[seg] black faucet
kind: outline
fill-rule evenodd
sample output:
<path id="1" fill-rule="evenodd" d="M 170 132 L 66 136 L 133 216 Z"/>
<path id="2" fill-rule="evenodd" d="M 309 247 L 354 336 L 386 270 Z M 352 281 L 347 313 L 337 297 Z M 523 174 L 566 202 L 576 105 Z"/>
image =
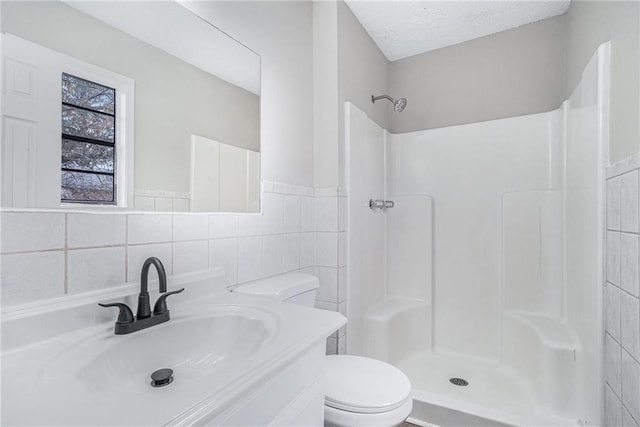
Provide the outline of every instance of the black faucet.
<path id="1" fill-rule="evenodd" d="M 140 283 L 141 287 L 138 299 L 138 304 L 137 313 L 135 319 L 131 310 L 125 303 L 110 303 L 106 304 L 100 303 L 98 304 L 103 307 L 115 307 L 119 308 L 119 314 L 116 322 L 114 331 L 116 335 L 127 334 L 151 327 L 170 320 L 169 311 L 166 304 L 166 300 L 168 296 L 182 292 L 184 288 L 167 293 L 166 273 L 162 263 L 157 257 L 149 257 L 143 264 Z M 154 265 L 158 273 L 159 279 L 159 290 L 161 294 L 154 306 L 153 314 L 151 313 L 148 289 L 148 276 L 150 265 Z"/>

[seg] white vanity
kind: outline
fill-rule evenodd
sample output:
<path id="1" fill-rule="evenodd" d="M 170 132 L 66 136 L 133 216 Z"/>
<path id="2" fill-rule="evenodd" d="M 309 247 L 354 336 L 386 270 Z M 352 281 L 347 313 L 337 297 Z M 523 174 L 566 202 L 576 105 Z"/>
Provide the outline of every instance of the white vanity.
<path id="1" fill-rule="evenodd" d="M 221 284 L 222 268 L 169 277 L 169 290 L 185 287 L 186 291 L 170 300 L 171 321 L 129 335 L 114 335 L 115 312 L 98 307 L 97 301 L 126 301 L 131 307 L 138 289 L 137 285 L 126 285 L 114 290 L 102 291 L 10 308 L 2 312 L 2 425 L 322 425 L 324 402 L 323 374 L 326 337 L 345 324 L 345 318 L 338 313 L 307 308 L 229 292 Z M 166 387 L 151 387 L 150 374 L 159 368 L 172 368 L 175 380 Z"/>

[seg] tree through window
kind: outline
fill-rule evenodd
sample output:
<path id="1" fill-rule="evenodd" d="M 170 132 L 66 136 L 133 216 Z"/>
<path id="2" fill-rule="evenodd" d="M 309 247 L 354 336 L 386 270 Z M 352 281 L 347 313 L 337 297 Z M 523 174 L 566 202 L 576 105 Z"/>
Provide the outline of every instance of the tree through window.
<path id="1" fill-rule="evenodd" d="M 64 73 L 62 77 L 62 154 L 61 171 L 62 175 L 61 202 L 112 204 L 116 204 L 116 182 L 115 178 L 116 162 L 116 119 L 115 89 Z"/>

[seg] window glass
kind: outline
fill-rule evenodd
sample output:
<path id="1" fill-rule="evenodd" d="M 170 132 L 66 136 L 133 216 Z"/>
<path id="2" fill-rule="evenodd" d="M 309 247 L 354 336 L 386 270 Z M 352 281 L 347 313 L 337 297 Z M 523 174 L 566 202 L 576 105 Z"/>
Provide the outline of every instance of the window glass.
<path id="1" fill-rule="evenodd" d="M 62 79 L 62 99 L 63 103 L 70 104 L 109 114 L 115 114 L 115 90 L 89 81 L 72 76 L 68 74 L 63 74 Z"/>
<path id="2" fill-rule="evenodd" d="M 62 77 L 62 147 L 61 170 L 62 176 L 61 201 L 66 202 L 112 204 L 116 204 L 115 174 L 116 168 L 116 150 L 115 89 L 64 73 Z"/>

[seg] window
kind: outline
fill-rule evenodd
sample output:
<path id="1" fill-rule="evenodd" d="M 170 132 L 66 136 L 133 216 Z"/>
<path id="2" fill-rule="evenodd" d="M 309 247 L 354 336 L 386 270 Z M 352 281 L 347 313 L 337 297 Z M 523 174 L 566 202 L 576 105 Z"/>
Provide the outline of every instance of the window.
<path id="1" fill-rule="evenodd" d="M 116 90 L 63 72 L 62 77 L 62 121 L 61 202 L 73 203 L 117 204 L 116 178 Z"/>

